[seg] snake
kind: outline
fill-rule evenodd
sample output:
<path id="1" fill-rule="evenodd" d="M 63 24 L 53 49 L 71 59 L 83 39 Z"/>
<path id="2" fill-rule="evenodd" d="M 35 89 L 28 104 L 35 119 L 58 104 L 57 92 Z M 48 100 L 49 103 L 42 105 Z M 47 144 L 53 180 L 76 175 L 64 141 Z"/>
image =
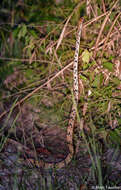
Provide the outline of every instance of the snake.
<path id="1" fill-rule="evenodd" d="M 49 163 L 42 160 L 38 161 L 39 160 L 32 160 L 34 159 L 29 160 L 31 163 L 38 167 L 41 167 L 45 169 L 54 168 L 62 168 L 69 164 L 70 163 L 72 159 L 74 154 L 73 139 L 74 124 L 75 124 L 77 108 L 78 104 L 79 94 L 78 74 L 78 61 L 79 53 L 80 41 L 82 30 L 83 20 L 85 19 L 81 18 L 80 18 L 79 22 L 78 27 L 76 38 L 75 52 L 74 56 L 73 67 L 73 95 L 74 99 L 70 114 L 67 130 L 66 136 L 66 140 L 68 145 L 69 152 L 66 158 L 63 160 L 59 162 L 55 163 Z"/>

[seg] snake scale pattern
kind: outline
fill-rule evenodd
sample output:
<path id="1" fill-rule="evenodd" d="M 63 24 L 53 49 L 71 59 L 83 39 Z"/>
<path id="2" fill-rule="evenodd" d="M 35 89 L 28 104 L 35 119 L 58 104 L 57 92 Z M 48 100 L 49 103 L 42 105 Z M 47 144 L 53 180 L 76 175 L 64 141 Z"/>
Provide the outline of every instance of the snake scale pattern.
<path id="1" fill-rule="evenodd" d="M 78 104 L 79 89 L 78 86 L 78 59 L 79 55 L 80 39 L 82 30 L 83 18 L 81 18 L 78 25 L 78 29 L 76 39 L 76 43 L 74 59 L 73 66 L 73 91 L 74 99 L 71 112 L 69 121 L 67 129 L 67 133 L 66 138 L 69 150 L 69 153 L 65 159 L 66 160 L 61 161 L 57 163 L 47 163 L 41 160 L 42 161 L 39 161 L 31 160 L 31 163 L 38 167 L 41 167 L 46 169 L 51 168 L 61 168 L 65 166 L 70 162 L 72 158 L 74 153 L 73 140 L 73 135 L 74 125 L 76 117 L 76 108 Z"/>

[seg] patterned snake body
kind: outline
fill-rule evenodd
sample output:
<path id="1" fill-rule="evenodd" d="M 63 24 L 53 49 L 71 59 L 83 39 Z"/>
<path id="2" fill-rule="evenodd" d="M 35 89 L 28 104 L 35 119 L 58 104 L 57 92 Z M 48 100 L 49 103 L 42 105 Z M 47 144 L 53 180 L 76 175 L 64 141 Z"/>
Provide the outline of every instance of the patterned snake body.
<path id="1" fill-rule="evenodd" d="M 73 143 L 73 134 L 74 126 L 76 115 L 76 110 L 78 103 L 79 90 L 78 87 L 78 58 L 79 54 L 80 40 L 82 29 L 83 18 L 81 18 L 79 22 L 77 34 L 76 41 L 76 45 L 74 58 L 73 67 L 73 91 L 74 99 L 69 121 L 67 130 L 67 134 L 66 138 L 69 150 L 69 153 L 65 159 L 65 160 L 62 161 L 57 163 L 45 163 L 45 162 L 41 160 L 42 161 L 35 161 L 31 160 L 32 163 L 38 167 L 41 167 L 46 169 L 51 168 L 61 168 L 68 164 L 71 160 L 73 156 L 74 152 Z"/>

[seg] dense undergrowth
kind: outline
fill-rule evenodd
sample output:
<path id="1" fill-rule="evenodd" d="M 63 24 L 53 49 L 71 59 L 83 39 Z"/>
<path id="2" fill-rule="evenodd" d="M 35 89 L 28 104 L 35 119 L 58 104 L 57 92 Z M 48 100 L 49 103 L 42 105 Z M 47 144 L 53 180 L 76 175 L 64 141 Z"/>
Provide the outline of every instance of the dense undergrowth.
<path id="1" fill-rule="evenodd" d="M 121 144 L 121 52 L 120 48 L 121 42 L 121 6 L 120 1 L 105 0 L 91 0 L 88 6 L 86 1 L 71 0 L 59 1 L 41 1 L 37 0 L 32 1 L 26 0 L 10 1 L 2 0 L 0 7 L 0 81 L 1 128 L 0 130 L 1 144 L 1 152 L 6 142 L 10 135 L 9 134 L 13 128 L 17 130 L 15 125 L 16 119 L 15 114 L 11 125 L 10 120 L 15 109 L 9 108 L 14 104 L 20 107 L 24 103 L 30 104 L 38 110 L 39 122 L 43 125 L 47 124 L 56 125 L 65 130 L 68 124 L 69 113 L 71 109 L 72 101 L 72 96 L 71 92 L 72 86 L 72 66 L 75 47 L 75 39 L 78 21 L 80 17 L 84 17 L 83 31 L 80 48 L 79 67 L 79 75 L 80 93 L 78 110 L 76 134 L 74 137 L 76 147 L 76 142 L 83 142 L 83 146 L 87 147 L 87 151 L 91 160 L 91 172 L 90 176 L 82 176 L 81 181 L 77 184 L 76 188 L 85 189 L 96 188 L 96 185 L 103 188 L 116 186 L 121 188 L 121 178 L 116 176 L 121 176 L 121 159 L 116 163 L 119 163 L 119 167 L 115 169 L 114 165 L 108 166 L 108 162 L 113 163 L 115 162 L 115 153 L 120 152 Z M 30 188 L 23 182 L 17 181 L 17 173 L 14 177 L 14 189 L 25 189 Z M 54 189 L 72 189 L 65 182 L 61 184 L 56 181 Z M 42 178 L 41 183 L 45 185 L 35 185 L 39 189 L 53 189 L 53 187 L 46 187 L 45 183 Z M 106 163 L 104 156 L 106 152 L 108 161 Z M 115 176 L 116 171 L 120 172 Z M 73 181 L 70 177 L 70 184 Z M 24 176 L 24 180 L 29 177 Z M 10 128 L 9 132 L 5 132 Z"/>

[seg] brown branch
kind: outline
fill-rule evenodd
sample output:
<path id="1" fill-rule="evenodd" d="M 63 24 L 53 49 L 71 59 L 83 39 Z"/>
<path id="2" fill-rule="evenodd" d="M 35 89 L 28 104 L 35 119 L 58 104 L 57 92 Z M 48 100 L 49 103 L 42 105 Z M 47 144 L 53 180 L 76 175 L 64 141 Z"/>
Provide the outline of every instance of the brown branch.
<path id="1" fill-rule="evenodd" d="M 115 19 L 107 35 L 105 42 L 103 46 L 103 50 L 102 51 L 101 56 L 102 58 L 106 45 L 106 44 L 110 36 L 111 32 L 113 29 L 118 19 L 121 14 L 121 12 L 120 12 Z"/>
<path id="2" fill-rule="evenodd" d="M 96 41 L 95 47 L 95 51 L 94 58 L 96 55 L 98 44 L 100 39 L 105 26 L 108 20 L 110 15 L 112 12 L 112 11 L 118 2 L 118 0 L 117 0 L 111 9 L 106 16 L 101 27 L 99 34 Z"/>

